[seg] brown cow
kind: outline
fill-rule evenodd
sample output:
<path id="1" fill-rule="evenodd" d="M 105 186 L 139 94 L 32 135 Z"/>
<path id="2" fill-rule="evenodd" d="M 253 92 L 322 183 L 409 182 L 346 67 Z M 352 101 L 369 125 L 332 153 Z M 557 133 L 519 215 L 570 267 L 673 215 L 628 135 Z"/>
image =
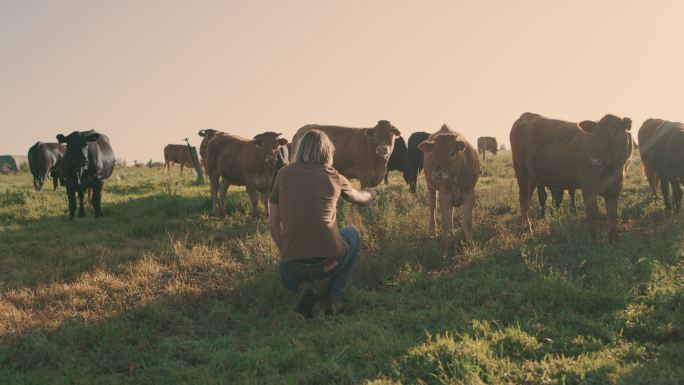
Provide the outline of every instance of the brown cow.
<path id="1" fill-rule="evenodd" d="M 485 159 L 485 152 L 490 151 L 494 155 L 496 155 L 498 150 L 498 146 L 496 138 L 492 137 L 479 137 L 477 140 L 478 153 L 482 154 L 483 160 Z"/>
<path id="2" fill-rule="evenodd" d="M 428 189 L 429 207 L 429 229 L 431 233 L 435 233 L 435 211 L 437 192 L 439 192 L 439 197 L 441 220 L 441 246 L 446 249 L 449 244 L 449 237 L 453 224 L 453 208 L 463 205 L 462 212 L 462 224 L 465 234 L 466 241 L 472 242 L 472 212 L 475 200 L 475 186 L 479 176 L 479 161 L 478 154 L 472 145 L 468 143 L 463 135 L 449 129 L 448 125 L 443 125 L 440 130 L 432 134 L 417 147 L 425 154 L 424 161 L 425 178 Z"/>
<path id="3" fill-rule="evenodd" d="M 200 152 L 202 167 L 206 175 L 208 176 L 207 165 L 206 166 L 207 160 L 207 144 L 215 135 L 219 133 L 219 131 L 212 129 L 207 129 L 198 131 L 198 135 L 203 138 L 200 145 Z"/>
<path id="4" fill-rule="evenodd" d="M 359 180 L 362 188 L 377 187 L 387 173 L 387 165 L 394 146 L 394 140 L 401 135 L 400 131 L 388 121 L 380 120 L 374 128 L 353 128 L 336 126 L 308 125 L 299 129 L 293 139 L 292 151 L 290 156 L 295 159 L 299 142 L 305 133 L 313 129 L 317 129 L 326 133 L 335 147 L 333 167 L 348 179 L 355 178 Z"/>
<path id="5" fill-rule="evenodd" d="M 528 214 L 530 200 L 536 186 L 542 185 L 554 189 L 563 190 L 581 188 L 584 199 L 586 216 L 591 237 L 595 240 L 598 211 L 597 195 L 604 197 L 609 221 L 609 239 L 617 242 L 618 236 L 616 221 L 618 198 L 622 188 L 625 171 L 633 148 L 633 142 L 630 134 L 631 122 L 630 118 L 620 118 L 610 114 L 603 117 L 599 122 L 583 121 L 577 124 L 559 120 L 549 119 L 533 113 L 524 113 L 513 125 L 510 134 L 513 163 L 519 187 L 519 199 L 523 225 L 532 230 Z"/>
<path id="6" fill-rule="evenodd" d="M 670 209 L 669 189 L 672 185 L 673 196 L 676 210 L 680 209 L 682 197 L 682 190 L 680 185 L 684 180 L 684 124 L 660 119 L 649 119 L 644 122 L 639 130 L 638 135 L 640 146 L 639 150 L 649 184 L 653 195 L 657 195 L 658 180 L 660 180 L 660 186 L 666 208 Z"/>
<path id="7" fill-rule="evenodd" d="M 190 150 L 187 145 L 177 144 L 169 144 L 164 147 L 164 151 L 165 167 L 168 173 L 176 162 L 180 165 L 180 173 L 182 177 L 183 168 L 188 167 L 192 168 L 194 167 Z"/>
<path id="8" fill-rule="evenodd" d="M 255 219 L 259 217 L 257 192 L 261 193 L 261 197 L 266 210 L 268 206 L 268 198 L 276 170 L 276 165 L 280 148 L 288 143 L 287 139 L 277 137 L 282 134 L 271 132 L 266 132 L 256 136 L 251 140 L 224 133 L 217 134 L 207 144 L 207 169 L 210 179 L 213 210 L 214 215 L 225 216 L 225 200 L 227 191 L 230 185 L 245 185 L 252 205 L 252 215 Z"/>

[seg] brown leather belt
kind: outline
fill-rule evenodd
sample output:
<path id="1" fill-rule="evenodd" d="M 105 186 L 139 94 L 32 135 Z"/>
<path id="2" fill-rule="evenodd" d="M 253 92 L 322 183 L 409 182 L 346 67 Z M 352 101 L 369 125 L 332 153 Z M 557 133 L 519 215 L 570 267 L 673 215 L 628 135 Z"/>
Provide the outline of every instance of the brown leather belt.
<path id="1" fill-rule="evenodd" d="M 304 270 L 320 269 L 321 267 L 325 272 L 329 271 L 333 269 L 338 265 L 337 260 L 338 257 L 330 257 L 326 258 L 323 258 L 321 262 L 317 263 L 306 263 L 298 262 L 298 260 L 286 261 L 284 262 L 289 266 L 297 269 Z"/>

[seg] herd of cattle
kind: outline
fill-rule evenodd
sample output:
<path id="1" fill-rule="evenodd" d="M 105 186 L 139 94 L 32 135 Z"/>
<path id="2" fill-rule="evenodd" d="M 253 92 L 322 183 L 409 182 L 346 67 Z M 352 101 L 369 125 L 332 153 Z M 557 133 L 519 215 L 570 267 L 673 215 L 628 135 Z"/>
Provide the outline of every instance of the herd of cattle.
<path id="1" fill-rule="evenodd" d="M 325 132 L 335 146 L 333 167 L 348 178 L 358 179 L 363 188 L 378 186 L 391 169 L 401 171 L 411 191 L 415 193 L 418 174 L 424 169 L 429 201 L 429 228 L 434 234 L 436 202 L 439 198 L 442 245 L 448 245 L 453 222 L 453 208 L 462 206 L 462 224 L 467 242 L 472 240 L 472 212 L 475 201 L 475 188 L 480 172 L 479 152 L 484 158 L 486 150 L 497 154 L 496 138 L 478 137 L 476 150 L 463 135 L 444 125 L 435 133 L 415 132 L 405 142 L 399 130 L 388 121 L 382 119 L 374 127 L 360 128 L 319 125 L 309 125 L 299 128 L 291 143 L 276 132 L 265 132 L 248 139 L 211 129 L 199 131 L 201 164 L 210 181 L 213 213 L 224 216 L 226 194 L 230 185 L 245 186 L 252 205 L 252 216 L 259 217 L 258 201 L 260 197 L 265 206 L 277 170 L 292 160 L 303 135 L 313 129 Z M 575 191 L 579 188 L 583 194 L 587 222 L 591 236 L 596 237 L 599 195 L 605 199 L 611 242 L 618 238 L 616 219 L 619 195 L 634 146 L 630 132 L 632 120 L 608 114 L 598 121 L 574 123 L 546 118 L 532 113 L 524 113 L 515 122 L 510 132 L 513 165 L 519 188 L 519 200 L 523 225 L 532 231 L 528 213 L 532 195 L 537 189 L 542 217 L 545 213 L 546 187 L 551 190 L 554 203 L 558 208 L 565 190 L 569 191 L 573 211 Z M 79 199 L 79 216 L 84 216 L 83 203 L 85 190 L 92 189 L 92 203 L 97 217 L 101 215 L 101 192 L 104 181 L 112 174 L 115 158 L 107 136 L 93 131 L 75 132 L 67 136 L 57 135 L 58 143 L 37 143 L 29 149 L 29 162 L 36 190 L 40 190 L 47 177 L 52 177 L 55 190 L 59 182 L 66 187 L 69 203 L 69 218 L 74 219 L 77 194 Z M 659 182 L 665 206 L 670 209 L 669 189 L 672 188 L 675 209 L 679 210 L 682 198 L 681 184 L 684 180 L 684 124 L 649 118 L 643 124 L 638 134 L 640 152 L 651 191 L 656 196 Z M 189 145 L 168 145 L 163 149 L 167 171 L 177 162 L 182 167 L 193 165 Z"/>

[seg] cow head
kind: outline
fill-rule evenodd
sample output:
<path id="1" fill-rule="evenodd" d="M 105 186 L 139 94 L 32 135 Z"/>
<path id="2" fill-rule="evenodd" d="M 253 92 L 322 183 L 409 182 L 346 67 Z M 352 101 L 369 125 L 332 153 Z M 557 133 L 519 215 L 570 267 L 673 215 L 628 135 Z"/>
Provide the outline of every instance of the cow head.
<path id="1" fill-rule="evenodd" d="M 370 140 L 370 144 L 375 148 L 375 154 L 384 161 L 388 161 L 392 152 L 395 138 L 400 136 L 401 132 L 388 121 L 384 120 L 380 120 L 375 127 L 366 129 L 365 134 Z"/>
<path id="2" fill-rule="evenodd" d="M 83 172 L 88 164 L 88 143 L 96 141 L 100 136 L 100 134 L 91 130 L 91 131 L 80 132 L 75 131 L 68 135 L 58 134 L 57 139 L 59 143 L 66 144 L 66 149 L 63 160 L 64 170 L 62 170 L 66 175 L 69 171 L 76 172 L 79 182 Z"/>
<path id="3" fill-rule="evenodd" d="M 624 151 L 627 147 L 629 143 L 629 131 L 631 128 L 631 118 L 620 118 L 616 116 L 608 114 L 602 118 L 599 122 L 589 121 L 583 121 L 577 124 L 579 129 L 589 134 L 594 138 L 590 161 L 593 166 L 601 168 L 608 168 L 614 166 L 618 163 L 622 164 L 625 155 Z"/>
<path id="4" fill-rule="evenodd" d="M 270 165 L 276 166 L 278 160 L 281 156 L 280 148 L 287 145 L 288 140 L 284 138 L 279 138 L 280 133 L 268 132 L 256 135 L 251 142 L 263 156 L 264 161 Z"/>
<path id="5" fill-rule="evenodd" d="M 198 133 L 199 136 L 203 137 L 207 140 L 209 140 L 219 132 L 218 130 L 210 129 L 206 129 L 204 130 L 200 130 Z"/>
<path id="6" fill-rule="evenodd" d="M 457 136 L 453 134 L 445 133 L 436 136 L 419 144 L 418 148 L 425 154 L 431 154 L 434 161 L 434 169 L 431 176 L 435 181 L 444 182 L 456 178 L 463 162 L 461 155 L 463 151 L 467 148 L 467 143 Z M 446 131 L 444 129 L 447 125 L 443 125 L 442 131 Z"/>

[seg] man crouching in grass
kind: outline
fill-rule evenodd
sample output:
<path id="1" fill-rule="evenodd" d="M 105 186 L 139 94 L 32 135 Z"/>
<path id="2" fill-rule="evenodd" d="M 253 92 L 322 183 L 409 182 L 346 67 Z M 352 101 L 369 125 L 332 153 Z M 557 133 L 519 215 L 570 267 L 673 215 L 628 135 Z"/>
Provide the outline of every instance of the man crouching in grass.
<path id="1" fill-rule="evenodd" d="M 364 206 L 369 205 L 377 196 L 374 189 L 355 190 L 348 180 L 332 167 L 334 146 L 325 133 L 312 129 L 302 138 L 295 156 L 295 161 L 279 170 L 270 196 L 269 215 L 269 227 L 272 238 L 280 250 L 279 276 L 285 288 L 298 292 L 298 302 L 295 310 L 306 318 L 311 318 L 313 307 L 319 297 L 311 281 L 329 279 L 325 310 L 329 314 L 342 313 L 344 308 L 343 294 L 359 249 L 359 234 L 353 227 L 338 228 L 336 221 L 336 205 L 340 195 L 349 202 Z"/>

